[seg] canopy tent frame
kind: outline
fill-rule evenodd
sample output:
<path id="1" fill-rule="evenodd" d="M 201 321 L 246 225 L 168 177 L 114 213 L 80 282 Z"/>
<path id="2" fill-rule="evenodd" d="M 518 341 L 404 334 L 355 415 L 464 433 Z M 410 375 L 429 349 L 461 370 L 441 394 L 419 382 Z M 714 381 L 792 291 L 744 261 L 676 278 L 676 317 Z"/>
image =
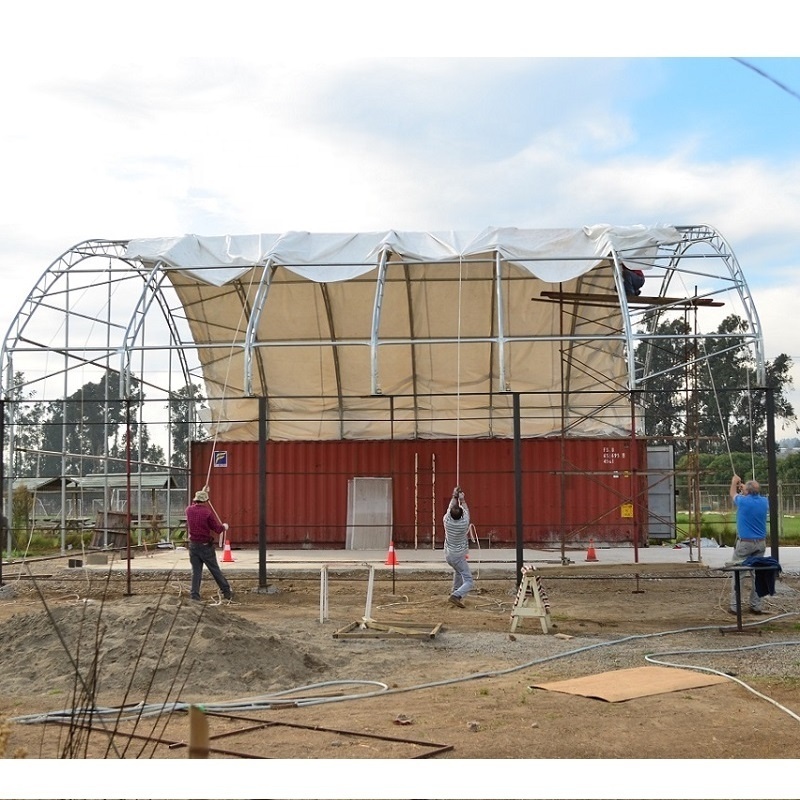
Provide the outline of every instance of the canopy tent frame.
<path id="1" fill-rule="evenodd" d="M 765 381 L 764 343 L 759 319 L 746 279 L 729 245 L 716 230 L 705 226 L 675 226 L 675 241 L 659 242 L 654 252 L 642 259 L 640 241 L 632 247 L 610 247 L 605 255 L 612 272 L 614 294 L 610 295 L 599 284 L 603 267 L 585 270 L 577 275 L 573 302 L 560 308 L 571 319 L 568 330 L 531 333 L 509 331 L 507 305 L 515 281 L 514 264 L 587 262 L 587 256 L 526 253 L 515 257 L 498 245 L 477 256 L 470 254 L 424 260 L 420 255 L 402 256 L 386 244 L 377 253 L 370 330 L 363 338 L 339 334 L 328 281 L 316 278 L 321 309 L 319 337 L 302 340 L 258 335 L 278 271 L 294 270 L 294 277 L 283 278 L 283 288 L 309 279 L 297 276 L 297 265 L 288 260 L 281 264 L 272 254 L 252 267 L 250 287 L 245 281 L 249 271 L 238 263 L 232 269 L 235 275 L 221 286 L 247 323 L 242 338 L 237 341 L 238 330 L 218 325 L 211 336 L 197 337 L 187 324 L 207 302 L 200 293 L 195 301 L 167 299 L 173 276 L 183 268 L 163 258 L 132 257 L 130 240 L 89 240 L 72 247 L 46 269 L 13 320 L 2 349 L 5 397 L 12 395 L 15 370 L 33 353 L 63 357 L 63 393 L 68 393 L 71 373 L 93 365 L 110 369 L 118 362 L 121 398 L 130 397 L 135 355 L 154 350 L 173 352 L 179 367 L 168 376 L 167 392 L 196 380 L 206 381 L 209 364 L 230 366 L 232 353 L 241 356 L 241 378 L 235 378 L 243 396 L 271 395 L 265 352 L 286 347 L 328 349 L 331 353 L 339 438 L 344 438 L 347 388 L 340 358 L 346 348 L 369 348 L 369 389 L 358 394 L 384 394 L 379 354 L 393 347 L 409 347 L 411 395 L 423 397 L 418 367 L 420 348 L 490 344 L 488 390 L 502 394 L 515 388 L 508 371 L 508 348 L 514 344 L 550 342 L 564 348 L 567 387 L 571 387 L 570 374 L 582 360 L 575 355 L 581 347 L 617 347 L 626 360 L 627 378 L 611 381 L 615 391 L 635 391 L 658 374 L 649 372 L 649 363 L 635 364 L 637 345 L 644 341 L 656 342 L 660 320 L 683 305 L 737 295 L 737 306 L 748 327 L 744 332 L 729 335 L 732 349 L 744 343 L 753 349 L 758 385 Z M 491 321 L 481 334 L 424 335 L 415 316 L 411 268 L 423 264 L 466 266 L 491 261 Z M 405 336 L 381 334 L 386 288 L 393 268 L 402 267 L 409 328 Z M 625 263 L 660 273 L 657 302 L 643 305 L 625 295 L 622 273 Z M 82 311 L 73 298 L 85 291 L 87 274 L 108 295 L 106 320 Z M 112 318 L 111 294 L 121 282 L 127 288 L 132 275 L 138 280 L 138 298 L 124 319 Z M 34 318 L 47 313 L 65 331 L 62 342 L 50 343 L 28 335 Z M 95 337 L 91 345 L 70 338 L 70 327 L 85 327 L 87 321 L 105 326 L 105 338 Z M 679 279 L 705 280 L 710 288 L 687 298 L 686 291 L 671 299 L 669 292 Z M 167 333 L 154 343 L 145 334 L 145 324 L 156 307 Z M 219 275 L 219 264 L 184 266 L 198 286 L 206 285 L 205 270 Z M 305 268 L 349 267 L 353 264 L 316 259 L 299 265 Z M 605 320 L 586 311 L 609 300 L 613 311 Z M 694 267 L 695 260 L 706 266 L 713 258 L 724 266 L 723 272 Z M 25 372 L 27 385 L 42 380 Z M 97 270 L 97 259 L 107 259 L 109 265 Z M 595 253 L 588 256 L 598 265 L 604 260 Z M 719 334 L 695 334 L 697 341 Z M 70 283 L 80 272 L 82 277 L 73 288 Z M 137 379 L 155 385 L 144 373 Z M 48 378 L 56 374 L 49 359 Z M 418 419 L 412 435 L 420 435 Z M 197 352 L 206 354 L 198 365 Z M 252 278 L 259 278 L 253 293 Z M 467 274 L 465 285 L 475 280 Z"/>
<path id="2" fill-rule="evenodd" d="M 22 391 L 34 391 L 43 402 L 67 398 L 91 372 L 118 372 L 120 400 L 133 397 L 137 385 L 171 399 L 198 382 L 212 407 L 210 432 L 224 440 L 230 433 L 221 422 L 226 396 L 269 400 L 268 438 L 368 438 L 454 435 L 452 426 L 432 432 L 432 398 L 455 386 L 452 376 L 437 374 L 435 353 L 446 348 L 478 352 L 483 361 L 474 374 L 480 390 L 463 392 L 493 397 L 537 391 L 536 372 L 518 354 L 526 345 L 551 346 L 557 375 L 551 383 L 558 421 L 548 432 L 524 431 L 522 435 L 581 435 L 592 410 L 569 411 L 576 396 L 596 395 L 597 408 L 619 403 L 622 409 L 615 431 L 630 432 L 629 397 L 661 373 L 686 368 L 681 363 L 656 373 L 635 358 L 639 344 L 677 338 L 698 342 L 728 336 L 731 350 L 745 345 L 751 352 L 759 386 L 766 382 L 763 334 L 755 305 L 742 270 L 727 241 L 708 224 L 625 228 L 605 226 L 565 232 L 488 229 L 478 234 L 404 234 L 395 232 L 343 235 L 289 234 L 248 237 L 179 237 L 167 240 L 87 240 L 68 249 L 45 269 L 12 321 L 2 347 L 4 400 L 13 400 Z M 281 400 L 306 394 L 287 389 L 270 359 L 285 348 L 287 362 L 310 348 L 320 362 L 330 360 L 330 387 L 288 424 Z M 661 321 L 690 304 L 699 309 L 723 304 L 746 322 L 745 331 L 721 335 L 712 331 L 679 336 L 655 334 Z M 411 396 L 409 418 L 377 431 L 353 429 L 354 397 Z M 439 301 L 457 288 L 476 292 L 486 319 L 457 336 L 451 304 Z M 295 295 L 319 306 L 296 306 L 299 317 L 313 319 L 317 334 L 295 337 L 264 330 Z M 353 334 L 351 320 L 362 309 L 348 308 L 340 287 L 366 285 L 369 324 Z M 489 401 L 468 436 L 512 436 Z M 652 301 L 625 296 L 623 266 L 646 269 Z M 548 330 L 522 329 L 520 320 L 537 321 L 542 303 L 559 307 Z M 9 481 L 14 480 L 15 414 L 10 402 L 7 425 Z M 302 414 L 332 422 L 302 428 Z M 408 367 L 401 381 L 386 362 Z M 435 302 L 423 296 L 435 283 L 441 291 Z M 519 299 L 537 281 L 545 290 Z M 700 346 L 697 362 L 717 357 Z M 558 288 L 561 298 L 545 297 L 546 287 Z M 399 363 L 388 358 L 392 350 L 406 354 Z M 236 435 L 256 439 L 252 427 Z M 351 359 L 352 352 L 367 352 L 366 359 Z M 362 370 L 353 386 L 354 364 Z M 22 385 L 15 384 L 16 373 L 25 374 Z M 361 236 L 365 246 L 353 257 Z"/>

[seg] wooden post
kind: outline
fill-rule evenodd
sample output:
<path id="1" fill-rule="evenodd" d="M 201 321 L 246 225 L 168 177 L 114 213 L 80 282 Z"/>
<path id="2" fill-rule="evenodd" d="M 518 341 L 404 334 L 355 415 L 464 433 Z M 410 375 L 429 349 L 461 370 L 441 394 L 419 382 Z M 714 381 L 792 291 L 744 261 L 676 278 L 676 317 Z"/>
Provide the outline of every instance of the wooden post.
<path id="1" fill-rule="evenodd" d="M 189 709 L 189 723 L 190 727 L 189 746 L 189 758 L 200 759 L 208 759 L 209 742 L 208 720 L 202 708 L 192 704 Z"/>

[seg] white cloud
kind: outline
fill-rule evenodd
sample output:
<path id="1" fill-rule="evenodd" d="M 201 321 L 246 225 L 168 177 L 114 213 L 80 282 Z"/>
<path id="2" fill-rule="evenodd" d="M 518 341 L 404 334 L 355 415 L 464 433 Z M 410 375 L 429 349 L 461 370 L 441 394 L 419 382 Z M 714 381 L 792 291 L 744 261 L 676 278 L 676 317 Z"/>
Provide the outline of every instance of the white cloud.
<path id="1" fill-rule="evenodd" d="M 782 354 L 790 356 L 794 366 L 790 372 L 794 386 L 788 394 L 796 412 L 800 417 L 800 341 L 797 335 L 797 299 L 800 295 L 800 278 L 794 276 L 783 284 L 759 289 L 754 292 L 754 301 L 759 312 L 765 343 L 766 357 L 771 360 Z M 786 435 L 795 435 L 791 430 Z"/>
<path id="2" fill-rule="evenodd" d="M 207 55 L 189 59 L 155 48 L 165 31 L 144 32 L 138 50 L 120 50 L 113 59 L 94 52 L 60 62 L 28 56 L 0 78 L 10 123 L 0 132 L 0 161 L 5 189 L 0 196 L 0 263 L 11 275 L 0 304 L 0 319 L 11 316 L 46 265 L 75 242 L 86 238 L 265 232 L 299 229 L 323 231 L 476 228 L 494 225 L 557 227 L 598 223 L 708 223 L 727 237 L 760 301 L 775 271 L 791 271 L 800 217 L 800 161 L 774 162 L 767 151 L 713 162 L 702 160 L 691 131 L 683 131 L 662 154 L 644 156 L 637 152 L 637 122 L 621 99 L 645 93 L 624 61 L 498 60 L 371 60 L 328 57 L 275 59 L 267 45 L 233 59 Z M 181 34 L 189 38 L 195 23 L 189 20 Z"/>

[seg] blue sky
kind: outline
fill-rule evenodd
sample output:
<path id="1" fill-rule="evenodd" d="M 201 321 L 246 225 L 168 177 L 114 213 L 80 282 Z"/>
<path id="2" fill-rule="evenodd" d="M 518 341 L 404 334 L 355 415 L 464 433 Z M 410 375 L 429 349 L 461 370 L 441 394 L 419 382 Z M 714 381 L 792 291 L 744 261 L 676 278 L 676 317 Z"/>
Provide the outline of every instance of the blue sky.
<path id="1" fill-rule="evenodd" d="M 0 87 L 4 111 L 0 135 L 0 269 L 4 278 L 0 318 L 3 333 L 42 271 L 67 248 L 84 239 L 255 232 L 480 229 L 490 225 L 542 228 L 596 224 L 707 223 L 719 229 L 737 255 L 762 318 L 769 358 L 785 351 L 800 364 L 795 325 L 800 233 L 800 61 L 788 25 L 777 25 L 772 2 L 760 4 L 758 17 L 739 20 L 691 4 L 672 4 L 670 17 L 643 17 L 635 4 L 606 4 L 629 12 L 589 16 L 565 5 L 557 18 L 531 12 L 529 4 L 500 3 L 473 20 L 461 4 L 406 4 L 402 16 L 381 18 L 377 3 L 295 3 L 290 10 L 233 2 L 223 11 L 206 3 L 138 4 L 136 17 L 111 18 L 104 3 L 79 2 L 16 7 L 0 48 Z M 738 56 L 789 88 L 783 88 L 732 57 Z"/>

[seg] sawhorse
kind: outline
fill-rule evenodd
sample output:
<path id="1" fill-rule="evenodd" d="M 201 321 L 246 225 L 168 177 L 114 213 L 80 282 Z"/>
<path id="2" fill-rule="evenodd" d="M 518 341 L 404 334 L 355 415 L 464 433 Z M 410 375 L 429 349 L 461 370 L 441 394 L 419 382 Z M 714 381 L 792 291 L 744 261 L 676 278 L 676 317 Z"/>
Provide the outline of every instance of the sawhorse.
<path id="1" fill-rule="evenodd" d="M 534 617 L 539 618 L 542 629 L 545 634 L 549 632 L 551 624 L 549 601 L 533 566 L 522 567 L 521 573 L 522 579 L 517 592 L 511 614 L 511 632 L 515 631 L 521 617 Z"/>

